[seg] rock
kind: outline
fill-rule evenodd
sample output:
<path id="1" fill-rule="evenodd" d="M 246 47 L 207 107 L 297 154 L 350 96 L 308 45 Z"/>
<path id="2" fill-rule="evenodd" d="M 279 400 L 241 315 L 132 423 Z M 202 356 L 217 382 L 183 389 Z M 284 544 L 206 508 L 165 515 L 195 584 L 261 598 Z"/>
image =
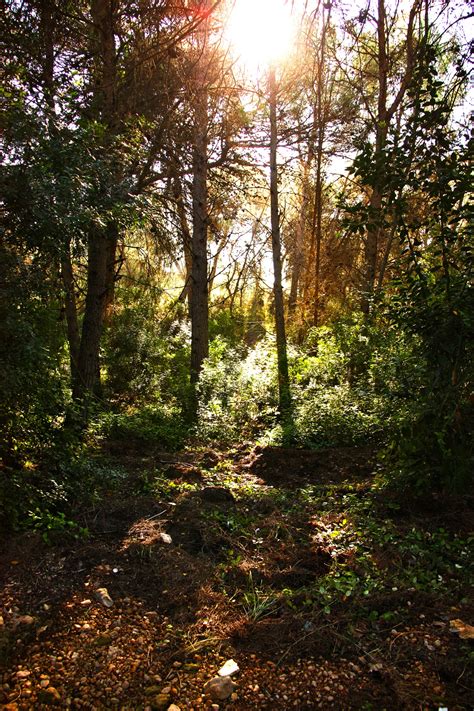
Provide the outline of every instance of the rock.
<path id="1" fill-rule="evenodd" d="M 168 707 L 167 711 L 181 711 L 180 707 L 174 704 L 172 704 Z"/>
<path id="2" fill-rule="evenodd" d="M 26 626 L 32 625 L 35 621 L 34 617 L 30 615 L 25 615 L 18 617 L 16 621 L 18 625 L 28 625 Z"/>
<path id="3" fill-rule="evenodd" d="M 31 675 L 31 671 L 25 670 L 21 670 L 16 673 L 16 677 L 19 679 L 24 679 Z"/>
<path id="4" fill-rule="evenodd" d="M 224 665 L 219 669 L 218 674 L 221 677 L 226 677 L 238 672 L 239 668 L 236 662 L 232 658 L 231 660 L 226 661 Z"/>
<path id="5" fill-rule="evenodd" d="M 97 636 L 93 642 L 94 646 L 101 647 L 107 646 L 111 644 L 112 640 L 111 636 L 106 634 L 102 634 L 102 635 Z"/>
<path id="6" fill-rule="evenodd" d="M 161 693 L 154 697 L 152 704 L 152 708 L 156 711 L 165 711 L 169 708 L 170 702 L 170 695 Z"/>
<path id="7" fill-rule="evenodd" d="M 154 685 L 145 688 L 145 695 L 147 696 L 151 696 L 155 695 L 160 694 L 160 689 L 161 687 Z"/>
<path id="8" fill-rule="evenodd" d="M 160 532 L 159 537 L 162 542 L 166 544 L 170 544 L 172 543 L 172 539 L 170 535 L 166 533 L 162 532 Z"/>
<path id="9" fill-rule="evenodd" d="M 235 505 L 235 499 L 231 492 L 227 489 L 222 487 L 206 487 L 202 489 L 199 495 L 202 501 L 209 503 L 216 504 L 222 504 Z"/>
<path id="10" fill-rule="evenodd" d="M 39 689 L 37 696 L 38 702 L 48 705 L 57 705 L 61 702 L 61 697 L 59 693 L 55 688 L 50 686 L 46 689 Z"/>
<path id="11" fill-rule="evenodd" d="M 217 676 L 207 682 L 204 688 L 205 693 L 209 695 L 214 701 L 224 700 L 231 696 L 236 686 L 228 676 L 224 677 Z"/>
<path id="12" fill-rule="evenodd" d="M 111 608 L 113 605 L 113 601 L 110 596 L 107 589 L 104 587 L 102 588 L 98 588 L 95 592 L 95 596 L 99 602 L 107 608 Z"/>

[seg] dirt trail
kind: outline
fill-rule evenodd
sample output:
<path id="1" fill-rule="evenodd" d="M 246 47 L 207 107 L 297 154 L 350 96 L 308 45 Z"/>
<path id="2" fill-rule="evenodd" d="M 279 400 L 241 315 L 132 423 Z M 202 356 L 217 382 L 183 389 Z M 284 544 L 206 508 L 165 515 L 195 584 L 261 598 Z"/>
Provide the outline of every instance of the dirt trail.
<path id="1" fill-rule="evenodd" d="M 449 627 L 453 617 L 473 623 L 472 610 L 461 580 L 454 598 L 429 589 L 383 589 L 356 603 L 345 593 L 326 609 L 319 590 L 336 562 L 358 575 L 357 549 L 338 547 L 336 532 L 348 524 L 342 505 L 358 506 L 371 486 L 375 466 L 370 451 L 345 449 L 322 452 L 257 448 L 251 451 L 163 453 L 142 457 L 122 451 L 114 457 L 129 473 L 120 490 L 113 492 L 98 505 L 79 513 L 80 522 L 90 530 L 88 539 L 74 540 L 57 533 L 48 546 L 38 534 L 25 534 L 3 541 L 0 558 L 0 702 L 3 709 L 73 708 L 168 709 L 173 703 L 183 710 L 207 708 L 232 710 L 257 709 L 422 709 L 447 705 L 451 711 L 474 706 L 469 640 L 462 640 Z M 223 700 L 208 698 L 203 687 L 231 657 L 241 670 L 232 677 L 235 687 Z M 409 531 L 414 520 L 430 526 L 438 513 L 400 510 L 397 525 Z M 443 523 L 469 527 L 473 520 L 471 507 L 456 510 L 443 507 Z M 385 560 L 381 545 L 370 554 L 388 576 L 394 560 Z M 106 588 L 114 605 L 107 607 L 97 591 Z"/>

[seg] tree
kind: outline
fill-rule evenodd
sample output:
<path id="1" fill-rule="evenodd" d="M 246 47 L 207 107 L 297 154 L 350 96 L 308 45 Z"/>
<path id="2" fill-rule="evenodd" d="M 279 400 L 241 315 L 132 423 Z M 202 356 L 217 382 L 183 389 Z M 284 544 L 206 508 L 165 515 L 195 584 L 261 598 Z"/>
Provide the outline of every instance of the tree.
<path id="1" fill-rule="evenodd" d="M 364 313 L 368 313 L 376 285 L 383 282 L 385 260 L 380 260 L 380 251 L 387 247 L 386 221 L 388 192 L 387 175 L 388 164 L 387 140 L 398 112 L 403 108 L 403 101 L 412 82 L 421 44 L 418 40 L 417 33 L 425 31 L 417 26 L 423 5 L 422 0 L 416 0 L 411 4 L 405 26 L 404 38 L 400 40 L 402 16 L 398 8 L 390 15 L 384 0 L 377 0 L 374 15 L 371 7 L 361 12 L 357 21 L 353 20 L 345 24 L 353 43 L 356 52 L 354 68 L 345 74 L 350 85 L 359 88 L 362 103 L 366 112 L 371 141 L 365 142 L 361 155 L 370 153 L 373 170 L 367 184 L 363 263 L 361 279 L 361 308 Z M 375 41 L 362 30 L 371 21 L 375 30 Z M 400 118 L 396 123 L 400 127 Z"/>
<path id="2" fill-rule="evenodd" d="M 275 68 L 271 67 L 269 71 L 269 98 L 270 120 L 270 195 L 272 251 L 274 278 L 274 284 L 273 288 L 274 298 L 276 336 L 277 348 L 278 380 L 280 417 L 283 425 L 291 426 L 291 400 L 287 348 L 282 280 L 281 242 L 278 190 L 277 146 L 278 142 L 277 111 L 277 102 L 278 98 Z"/>

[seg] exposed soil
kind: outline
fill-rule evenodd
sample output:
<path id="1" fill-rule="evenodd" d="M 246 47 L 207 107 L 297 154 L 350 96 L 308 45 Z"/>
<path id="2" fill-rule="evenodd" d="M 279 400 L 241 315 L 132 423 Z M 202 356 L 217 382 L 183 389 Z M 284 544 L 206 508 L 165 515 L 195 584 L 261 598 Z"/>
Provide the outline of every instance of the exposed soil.
<path id="1" fill-rule="evenodd" d="M 338 522 L 343 514 L 311 506 L 311 492 L 326 490 L 363 498 L 372 482 L 375 464 L 370 450 L 341 449 L 322 452 L 271 448 L 222 452 L 155 453 L 144 456 L 122 446 L 109 451 L 129 473 L 121 489 L 77 517 L 90 532 L 88 539 L 76 540 L 57 533 L 47 545 L 39 534 L 16 535 L 2 542 L 0 553 L 0 704 L 3 709 L 77 708 L 168 709 L 173 702 L 181 709 L 366 709 L 467 709 L 474 706 L 471 640 L 452 633 L 452 619 L 474 623 L 474 609 L 466 582 L 460 582 L 454 597 L 425 589 L 390 589 L 353 603 L 346 596 L 326 611 L 308 594 L 330 570 L 335 552 L 320 542 L 329 522 Z M 473 528 L 472 498 L 467 497 L 412 506 L 397 504 L 394 522 L 408 531 L 414 522 L 430 530 L 441 526 L 464 535 Z M 241 670 L 232 677 L 236 690 L 223 701 L 207 698 L 204 686 L 231 657 Z M 395 562 L 393 550 L 382 547 L 372 552 L 378 567 L 389 575 L 392 564 L 404 565 L 403 555 Z M 311 487 L 306 508 L 292 505 L 292 497 Z M 338 552 L 340 563 L 358 570 L 351 551 Z M 114 604 L 107 608 L 98 598 L 97 590 L 106 588 Z M 153 476 L 161 472 L 161 488 L 153 492 Z"/>

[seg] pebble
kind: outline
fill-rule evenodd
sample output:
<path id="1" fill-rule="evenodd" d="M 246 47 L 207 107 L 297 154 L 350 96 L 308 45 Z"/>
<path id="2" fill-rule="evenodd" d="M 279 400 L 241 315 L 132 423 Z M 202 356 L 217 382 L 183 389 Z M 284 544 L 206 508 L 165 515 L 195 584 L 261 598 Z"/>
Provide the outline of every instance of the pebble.
<path id="1" fill-rule="evenodd" d="M 55 704 L 60 702 L 61 698 L 60 693 L 53 687 L 51 686 L 46 689 L 41 689 L 38 693 L 37 697 L 39 702 L 45 704 Z"/>
<path id="2" fill-rule="evenodd" d="M 234 691 L 235 685 L 229 677 L 221 677 L 217 676 L 207 682 L 204 688 L 205 692 L 210 695 L 213 700 L 217 701 L 227 699 L 232 693 Z"/>
<path id="3" fill-rule="evenodd" d="M 95 590 L 95 595 L 98 600 L 103 606 L 107 608 L 111 608 L 114 604 L 108 592 L 107 588 L 103 587 Z"/>
<path id="4" fill-rule="evenodd" d="M 237 664 L 233 659 L 228 659 L 225 663 L 218 671 L 218 675 L 222 677 L 230 676 L 235 673 L 239 672 L 239 668 Z"/>

